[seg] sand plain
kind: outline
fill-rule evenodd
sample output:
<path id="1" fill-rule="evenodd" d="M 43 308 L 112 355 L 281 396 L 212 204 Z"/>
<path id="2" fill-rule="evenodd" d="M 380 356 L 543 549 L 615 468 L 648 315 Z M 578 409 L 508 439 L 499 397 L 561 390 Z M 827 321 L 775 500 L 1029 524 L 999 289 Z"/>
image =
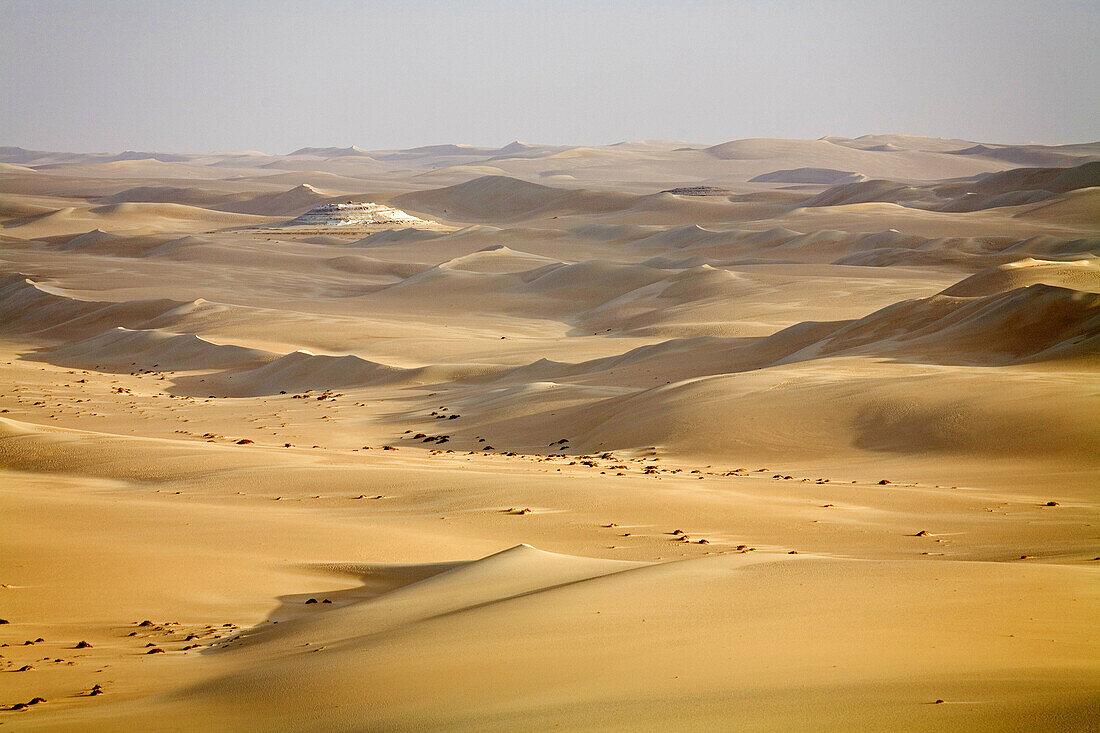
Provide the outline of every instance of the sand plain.
<path id="1" fill-rule="evenodd" d="M 591 730 L 1095 730 L 1100 712 L 1100 144 L 1008 146 L 892 134 L 853 139 L 739 140 L 713 146 L 652 140 L 597 147 L 439 145 L 405 151 L 308 147 L 290 154 L 75 154 L 0 148 L 0 620 L 0 727 L 13 730 L 446 730 L 450 731 Z M 287 226 L 315 206 L 348 201 L 383 203 L 431 223 L 420 225 Z"/>

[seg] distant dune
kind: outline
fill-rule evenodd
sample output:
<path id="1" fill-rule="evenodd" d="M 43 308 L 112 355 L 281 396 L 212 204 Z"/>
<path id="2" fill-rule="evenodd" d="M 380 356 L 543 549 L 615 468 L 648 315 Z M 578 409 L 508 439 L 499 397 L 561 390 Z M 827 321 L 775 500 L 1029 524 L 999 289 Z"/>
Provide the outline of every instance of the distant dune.
<path id="1" fill-rule="evenodd" d="M 749 182 L 823 184 L 832 185 L 836 184 L 857 182 L 866 178 L 859 173 L 821 168 L 802 168 L 790 170 L 778 170 L 751 178 Z"/>

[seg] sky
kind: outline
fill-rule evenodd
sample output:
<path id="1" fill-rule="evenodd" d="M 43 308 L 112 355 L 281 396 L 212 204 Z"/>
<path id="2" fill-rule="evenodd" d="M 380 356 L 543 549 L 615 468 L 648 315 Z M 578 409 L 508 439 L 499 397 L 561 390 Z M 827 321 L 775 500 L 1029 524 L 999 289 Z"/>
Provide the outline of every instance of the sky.
<path id="1" fill-rule="evenodd" d="M 83 152 L 260 150 L 277 154 L 305 146 L 349 146 L 380 150 L 449 142 L 497 146 L 516 140 L 549 144 L 607 144 L 627 140 L 658 139 L 711 143 L 750 137 L 798 138 L 903 133 L 992 142 L 1085 142 L 1100 138 L 1100 0 L 910 2 L 804 2 L 773 0 L 588 2 L 515 0 L 237 1 L 0 0 L 0 145 Z"/>

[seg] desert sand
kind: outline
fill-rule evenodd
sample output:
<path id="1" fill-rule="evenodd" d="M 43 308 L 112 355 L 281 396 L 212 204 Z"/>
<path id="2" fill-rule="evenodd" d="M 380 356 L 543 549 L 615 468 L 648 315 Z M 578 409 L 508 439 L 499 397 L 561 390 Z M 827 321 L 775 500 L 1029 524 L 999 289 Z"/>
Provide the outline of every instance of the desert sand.
<path id="1" fill-rule="evenodd" d="M 593 147 L 436 145 L 408 150 L 307 147 L 290 154 L 79 154 L 0 148 L 0 709 L 0 729 L 16 731 L 763 730 L 1097 730 L 1100 694 L 1100 143 L 1039 146 L 880 135 L 816 140 L 643 141 Z"/>

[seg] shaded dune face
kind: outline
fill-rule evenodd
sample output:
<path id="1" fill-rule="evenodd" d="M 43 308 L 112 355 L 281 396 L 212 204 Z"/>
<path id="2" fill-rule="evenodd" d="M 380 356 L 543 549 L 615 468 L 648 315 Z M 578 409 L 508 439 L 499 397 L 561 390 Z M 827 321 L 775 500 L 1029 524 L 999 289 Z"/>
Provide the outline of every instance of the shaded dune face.
<path id="1" fill-rule="evenodd" d="M 1 725 L 17 730 L 665 730 L 670 724 L 716 730 L 1088 730 L 1099 694 L 1095 627 L 1100 415 L 1100 219 L 1096 218 L 1100 145 L 1013 146 L 897 135 L 805 141 L 754 139 L 708 145 L 654 140 L 585 147 L 435 145 L 406 150 L 306 147 L 288 155 L 123 153 L 92 155 L 0 148 L 0 558 Z"/>

